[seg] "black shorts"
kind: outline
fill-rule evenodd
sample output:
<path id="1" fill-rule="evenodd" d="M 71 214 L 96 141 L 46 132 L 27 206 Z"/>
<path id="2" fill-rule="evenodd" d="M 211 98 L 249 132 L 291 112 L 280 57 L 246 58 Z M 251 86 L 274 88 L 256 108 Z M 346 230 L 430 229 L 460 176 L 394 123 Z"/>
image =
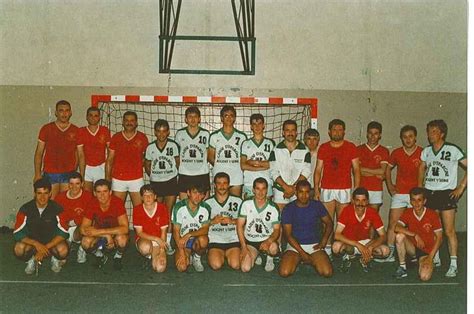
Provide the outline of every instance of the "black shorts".
<path id="1" fill-rule="evenodd" d="M 210 179 L 209 174 L 206 174 L 194 176 L 183 175 L 181 174 L 179 175 L 178 186 L 179 192 L 183 192 L 183 193 L 187 192 L 188 188 L 191 184 L 197 185 L 205 187 L 206 191 L 210 191 Z"/>
<path id="2" fill-rule="evenodd" d="M 450 194 L 454 190 L 447 190 L 433 191 L 427 189 L 427 198 L 426 207 L 435 210 L 441 211 L 446 210 L 457 209 L 457 200 L 450 198 Z"/>
<path id="3" fill-rule="evenodd" d="M 257 249 L 257 251 L 260 251 L 260 248 L 261 244 L 265 241 L 256 242 L 245 240 L 246 244 L 251 246 Z"/>
<path id="4" fill-rule="evenodd" d="M 208 249 L 220 249 L 225 251 L 225 250 L 237 247 L 238 248 L 240 248 L 240 243 L 238 242 L 235 242 L 231 243 L 209 243 L 208 245 Z"/>
<path id="5" fill-rule="evenodd" d="M 160 182 L 150 182 L 154 191 L 156 195 L 160 197 L 169 196 L 174 196 L 178 195 L 178 177 L 174 177 L 168 181 Z"/>

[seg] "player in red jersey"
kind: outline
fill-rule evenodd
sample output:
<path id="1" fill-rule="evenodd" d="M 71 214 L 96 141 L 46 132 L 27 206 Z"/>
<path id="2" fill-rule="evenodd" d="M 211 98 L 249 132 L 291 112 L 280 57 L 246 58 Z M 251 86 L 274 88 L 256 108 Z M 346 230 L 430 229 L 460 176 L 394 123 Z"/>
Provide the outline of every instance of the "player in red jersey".
<path id="1" fill-rule="evenodd" d="M 148 145 L 148 140 L 145 134 L 137 130 L 138 124 L 138 118 L 135 112 L 128 111 L 123 114 L 123 131 L 115 134 L 112 138 L 110 143 L 109 154 L 106 163 L 106 179 L 112 181 L 112 189 L 114 195 L 125 201 L 128 192 L 134 207 L 141 203 L 141 199 L 139 191 L 141 187 L 144 183 L 143 178 L 143 172 L 144 154 Z"/>
<path id="2" fill-rule="evenodd" d="M 77 168 L 77 136 L 78 128 L 69 121 L 72 115 L 71 104 L 65 100 L 61 100 L 56 103 L 55 116 L 56 114 L 56 121 L 44 125 L 39 132 L 38 141 L 34 157 L 34 182 L 43 177 L 47 178 L 52 185 L 51 194 L 51 199 L 54 199 L 59 192 L 67 189 L 69 174 Z"/>
<path id="3" fill-rule="evenodd" d="M 111 138 L 110 132 L 107 127 L 99 125 L 100 119 L 100 109 L 96 107 L 88 107 L 86 117 L 88 125 L 79 129 L 78 134 L 78 151 L 79 167 L 80 173 L 84 179 L 84 189 L 90 191 L 93 189 L 93 183 L 99 179 L 105 179 L 105 168 L 106 152 L 108 149 Z"/>
<path id="4" fill-rule="evenodd" d="M 342 209 L 350 203 L 351 197 L 351 187 L 355 188 L 359 186 L 360 180 L 360 169 L 356 146 L 351 142 L 344 140 L 345 132 L 345 124 L 343 120 L 335 119 L 329 123 L 329 133 L 330 140 L 319 147 L 316 168 L 314 172 L 314 189 L 315 199 L 321 201 L 326 208 L 331 218 L 334 220 L 335 212 L 339 215 Z M 330 240 L 325 250 L 332 260 L 331 242 Z M 351 176 L 351 170 L 353 177 Z"/>
<path id="5" fill-rule="evenodd" d="M 97 263 L 100 268 L 105 264 L 108 258 L 102 250 L 116 248 L 117 250 L 114 256 L 114 268 L 118 270 L 122 269 L 122 256 L 126 248 L 128 240 L 128 220 L 126 211 L 122 200 L 112 194 L 110 182 L 104 179 L 99 179 L 94 185 L 94 190 L 95 198 L 89 204 L 81 224 L 81 232 L 83 236 L 81 244 L 83 248 L 86 252 L 93 252 L 97 258 Z"/>
<path id="6" fill-rule="evenodd" d="M 352 194 L 352 204 L 344 208 L 339 216 L 335 234 L 335 241 L 333 245 L 333 250 L 335 254 L 339 254 L 344 253 L 340 269 L 344 272 L 347 272 L 355 255 L 361 255 L 360 263 L 366 273 L 369 269 L 368 265 L 374 257 L 381 258 L 387 257 L 389 253 L 388 247 L 383 244 L 386 240 L 386 236 L 382 219 L 375 209 L 368 207 L 369 193 L 364 187 L 358 187 Z M 377 231 L 378 237 L 374 239 L 370 239 L 370 232 L 372 228 Z"/>
<path id="7" fill-rule="evenodd" d="M 55 201 L 62 206 L 64 210 L 60 215 L 60 219 L 65 225 L 69 227 L 68 231 L 69 235 L 69 242 L 81 243 L 82 235 L 80 232 L 80 225 L 84 216 L 86 208 L 93 198 L 92 193 L 83 189 L 83 180 L 81 175 L 74 171 L 69 178 L 68 190 L 58 194 Z M 80 245 L 77 254 L 77 263 L 86 263 L 86 253 Z"/>
<path id="8" fill-rule="evenodd" d="M 136 233 L 136 246 L 141 255 L 151 260 L 153 270 L 157 272 L 163 272 L 166 270 L 167 262 L 166 258 L 167 240 L 166 238 L 169 221 L 169 214 L 167 208 L 163 203 L 157 202 L 157 197 L 153 188 L 150 184 L 146 184 L 140 189 L 140 193 L 143 203 L 133 208 L 133 223 Z"/>
<path id="9" fill-rule="evenodd" d="M 400 138 L 402 142 L 402 146 L 393 150 L 390 156 L 388 165 L 385 176 L 387 188 L 392 197 L 389 218 L 389 224 L 387 232 L 387 243 L 390 249 L 390 256 L 384 261 L 389 262 L 395 262 L 395 227 L 401 215 L 406 208 L 411 207 L 409 191 L 418 185 L 418 170 L 421 162 L 420 155 L 421 157 L 422 148 L 416 145 L 417 130 L 414 126 L 406 125 L 400 129 Z M 392 174 L 392 170 L 397 167 L 396 181 L 393 185 Z"/>
<path id="10" fill-rule="evenodd" d="M 396 278 L 399 279 L 407 277 L 406 263 L 405 260 L 407 254 L 418 258 L 419 262 L 419 267 L 418 271 L 420 279 L 427 282 L 431 278 L 434 266 L 433 261 L 434 257 L 440 246 L 442 241 L 442 228 L 440 219 L 437 213 L 433 210 L 425 207 L 426 201 L 426 193 L 423 188 L 415 187 L 410 192 L 410 202 L 413 208 L 408 209 L 401 215 L 400 219 L 395 228 L 397 251 L 400 265 L 395 274 Z"/>

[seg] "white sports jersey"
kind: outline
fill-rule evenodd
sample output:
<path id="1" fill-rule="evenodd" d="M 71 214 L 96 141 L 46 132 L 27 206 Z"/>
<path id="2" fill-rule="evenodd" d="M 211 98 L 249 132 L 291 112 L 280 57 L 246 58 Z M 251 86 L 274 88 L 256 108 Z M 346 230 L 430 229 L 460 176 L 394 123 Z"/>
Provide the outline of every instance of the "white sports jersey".
<path id="1" fill-rule="evenodd" d="M 157 147 L 157 142 L 155 141 L 148 145 L 145 154 L 145 159 L 151 162 L 151 166 L 150 181 L 157 182 L 162 182 L 167 181 L 177 176 L 178 174 L 175 157 L 179 156 L 179 146 L 175 141 L 168 139 L 168 140 L 164 148 L 161 150 Z"/>
<path id="2" fill-rule="evenodd" d="M 201 175 L 209 173 L 209 168 L 207 160 L 207 149 L 209 146 L 209 138 L 210 136 L 209 131 L 199 127 L 199 131 L 193 138 L 189 133 L 186 127 L 176 131 L 175 140 L 180 147 L 180 159 L 179 174 L 194 176 Z"/>
<path id="3" fill-rule="evenodd" d="M 215 196 L 204 201 L 208 204 L 211 209 L 211 213 L 210 218 L 211 219 L 218 215 L 227 216 L 235 220 L 238 216 L 238 211 L 242 201 L 239 197 L 229 195 L 226 201 L 222 204 L 218 202 Z M 223 224 L 218 224 L 214 225 L 211 225 L 209 231 L 208 235 L 210 243 L 230 243 L 239 242 L 235 224 L 221 225 Z"/>
<path id="4" fill-rule="evenodd" d="M 257 208 L 254 199 L 250 199 L 242 202 L 239 212 L 239 217 L 246 218 L 246 223 L 244 227 L 244 235 L 247 240 L 253 242 L 259 242 L 264 241 L 270 237 L 273 232 L 275 224 L 280 224 L 280 213 L 277 205 L 268 199 L 267 203 L 261 208 Z"/>
<path id="5" fill-rule="evenodd" d="M 453 144 L 445 142 L 439 151 L 436 153 L 431 145 L 423 149 L 421 156 L 421 160 L 425 162 L 426 164 L 425 180 L 424 187 L 430 190 L 440 190 L 455 189 L 457 185 L 458 162 L 466 158 L 465 154 L 460 148 Z"/>
<path id="6" fill-rule="evenodd" d="M 223 132 L 221 128 L 210 135 L 210 147 L 215 148 L 215 160 L 213 170 L 214 175 L 220 172 L 226 172 L 230 177 L 230 184 L 231 186 L 243 184 L 243 174 L 240 165 L 240 160 L 241 144 L 248 138 L 245 134 L 235 129 L 230 137 L 227 137 Z"/>
<path id="7" fill-rule="evenodd" d="M 253 138 L 244 141 L 242 145 L 241 152 L 241 156 L 246 156 L 248 160 L 268 161 L 271 153 L 275 147 L 275 143 L 272 139 L 264 138 L 259 144 Z M 271 178 L 270 169 L 262 171 L 251 171 L 245 170 L 243 174 L 244 178 L 244 185 L 249 187 L 253 187 L 253 183 L 256 178 L 262 177 L 266 179 L 270 188 L 273 184 Z"/>
<path id="8" fill-rule="evenodd" d="M 200 203 L 198 208 L 193 212 L 190 208 L 189 210 L 187 199 L 185 199 L 175 204 L 172 214 L 172 220 L 173 224 L 180 226 L 180 235 L 181 237 L 190 232 L 195 231 L 201 228 L 204 224 L 209 224 L 210 214 L 210 209 L 209 205 L 204 202 Z"/>

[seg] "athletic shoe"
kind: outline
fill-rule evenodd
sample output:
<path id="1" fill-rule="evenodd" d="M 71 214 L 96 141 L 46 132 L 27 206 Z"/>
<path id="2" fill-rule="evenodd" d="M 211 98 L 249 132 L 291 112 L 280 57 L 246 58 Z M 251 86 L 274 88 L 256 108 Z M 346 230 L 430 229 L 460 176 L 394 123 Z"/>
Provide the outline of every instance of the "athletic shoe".
<path id="1" fill-rule="evenodd" d="M 441 260 L 435 256 L 434 260 L 433 258 L 433 263 L 434 267 L 438 268 L 441 267 Z"/>
<path id="2" fill-rule="evenodd" d="M 258 255 L 256 258 L 254 263 L 256 264 L 254 265 L 262 265 L 263 261 L 261 255 Z"/>
<path id="3" fill-rule="evenodd" d="M 146 271 L 149 271 L 152 267 L 152 263 L 151 258 L 145 257 L 142 265 L 142 269 Z"/>
<path id="4" fill-rule="evenodd" d="M 60 272 L 62 268 L 62 264 L 61 261 L 56 258 L 57 257 L 52 256 L 51 259 L 51 270 L 56 273 L 58 273 Z"/>
<path id="5" fill-rule="evenodd" d="M 167 244 L 166 247 L 166 254 L 169 256 L 173 255 L 175 252 L 175 248 L 174 250 L 171 246 L 171 244 Z"/>
<path id="6" fill-rule="evenodd" d="M 365 264 L 363 260 L 361 259 L 363 258 L 359 259 L 360 263 L 362 267 L 363 272 L 368 273 L 370 270 L 370 262 L 367 264 Z"/>
<path id="7" fill-rule="evenodd" d="M 373 261 L 379 263 L 395 262 L 395 258 L 394 255 L 390 254 L 388 257 L 384 258 L 374 258 Z"/>
<path id="8" fill-rule="evenodd" d="M 274 262 L 273 257 L 269 256 L 267 256 L 266 261 L 264 268 L 264 269 L 266 272 L 270 272 L 274 270 L 275 266 Z"/>
<path id="9" fill-rule="evenodd" d="M 101 256 L 95 256 L 95 264 L 99 269 L 103 268 L 105 264 L 106 264 L 108 260 L 108 256 L 104 254 Z"/>
<path id="10" fill-rule="evenodd" d="M 87 260 L 87 254 L 83 248 L 81 247 L 83 246 L 79 246 L 79 248 L 77 252 L 77 263 L 79 263 L 81 264 L 86 262 Z"/>
<path id="11" fill-rule="evenodd" d="M 399 266 L 397 270 L 394 275 L 395 278 L 398 279 L 406 278 L 408 276 L 407 271 L 407 270 L 402 267 Z"/>
<path id="12" fill-rule="evenodd" d="M 121 258 L 117 257 L 114 257 L 113 260 L 113 268 L 118 271 L 122 270 L 123 266 L 122 263 L 122 258 L 120 257 Z"/>
<path id="13" fill-rule="evenodd" d="M 457 267 L 452 265 L 451 265 L 445 275 L 447 277 L 448 277 L 452 278 L 457 276 Z"/>
<path id="14" fill-rule="evenodd" d="M 201 262 L 201 257 L 196 255 L 197 254 L 192 254 L 191 259 L 193 267 L 194 268 L 196 272 L 203 272 L 204 270 L 204 268 Z"/>
<path id="15" fill-rule="evenodd" d="M 342 273 L 348 273 L 351 266 L 352 262 L 349 257 L 343 256 L 343 258 L 340 266 L 339 269 Z"/>
<path id="16" fill-rule="evenodd" d="M 27 265 L 25 269 L 25 273 L 28 275 L 31 275 L 35 273 L 37 264 L 34 257 L 30 258 L 26 263 Z"/>

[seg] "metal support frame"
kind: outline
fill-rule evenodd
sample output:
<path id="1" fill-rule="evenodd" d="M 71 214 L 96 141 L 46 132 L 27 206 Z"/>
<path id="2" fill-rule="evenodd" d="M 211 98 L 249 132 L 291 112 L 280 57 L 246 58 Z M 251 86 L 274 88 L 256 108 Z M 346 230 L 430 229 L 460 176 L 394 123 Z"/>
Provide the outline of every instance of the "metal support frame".
<path id="1" fill-rule="evenodd" d="M 159 53 L 159 73 L 165 73 L 188 74 L 210 74 L 233 75 L 255 75 L 255 52 L 256 48 L 255 29 L 255 0 L 231 0 L 232 9 L 237 36 L 201 36 L 177 35 L 177 30 L 182 4 L 182 0 L 159 0 L 160 18 Z M 172 69 L 172 59 L 176 40 L 191 41 L 207 41 L 238 42 L 242 61 L 243 71 L 234 70 L 176 69 Z"/>

